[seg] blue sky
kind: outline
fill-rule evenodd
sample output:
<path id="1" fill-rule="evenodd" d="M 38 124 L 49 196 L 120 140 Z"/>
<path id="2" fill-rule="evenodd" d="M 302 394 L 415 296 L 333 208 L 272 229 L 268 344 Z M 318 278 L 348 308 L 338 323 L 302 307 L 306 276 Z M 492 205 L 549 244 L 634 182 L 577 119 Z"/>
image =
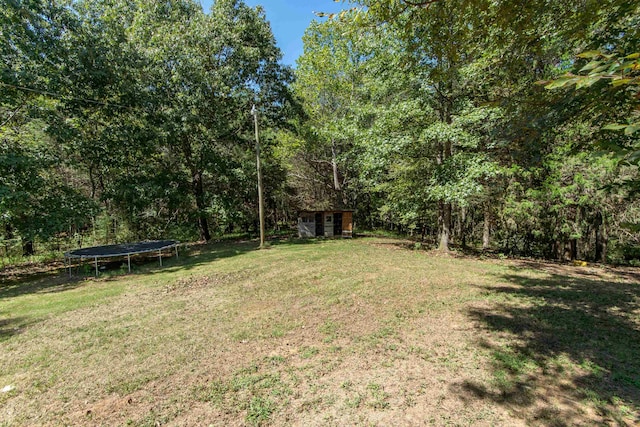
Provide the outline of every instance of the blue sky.
<path id="1" fill-rule="evenodd" d="M 262 5 L 265 11 L 267 19 L 270 23 L 278 44 L 283 53 L 283 63 L 295 66 L 295 61 L 303 52 L 302 35 L 313 19 L 320 20 L 313 12 L 321 12 L 334 13 L 350 6 L 344 3 L 337 3 L 332 0 L 243 0 L 250 6 Z M 200 0 L 206 13 L 210 10 L 212 0 Z"/>

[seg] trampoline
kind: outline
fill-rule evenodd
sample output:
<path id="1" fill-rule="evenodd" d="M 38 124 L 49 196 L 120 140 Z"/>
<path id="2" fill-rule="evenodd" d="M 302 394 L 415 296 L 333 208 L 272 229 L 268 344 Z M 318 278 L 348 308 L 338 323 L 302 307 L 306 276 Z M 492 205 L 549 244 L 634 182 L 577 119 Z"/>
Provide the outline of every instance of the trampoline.
<path id="1" fill-rule="evenodd" d="M 98 260 L 104 258 L 127 257 L 128 271 L 131 272 L 131 255 L 157 252 L 161 268 L 162 266 L 162 251 L 174 248 L 176 256 L 178 256 L 178 249 L 179 241 L 169 240 L 161 240 L 157 241 L 149 241 L 91 247 L 73 250 L 64 253 L 65 263 L 65 268 L 69 268 L 69 276 L 72 272 L 72 264 L 74 259 L 79 260 L 78 267 L 83 264 L 85 259 L 93 260 L 95 265 L 95 273 L 97 278 L 99 273 L 98 264 Z"/>

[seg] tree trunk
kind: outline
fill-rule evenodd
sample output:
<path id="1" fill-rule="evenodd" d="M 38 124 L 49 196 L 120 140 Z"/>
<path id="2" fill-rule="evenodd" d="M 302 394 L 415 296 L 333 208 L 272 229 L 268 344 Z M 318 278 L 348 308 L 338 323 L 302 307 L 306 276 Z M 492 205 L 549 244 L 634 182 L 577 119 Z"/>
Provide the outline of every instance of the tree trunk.
<path id="1" fill-rule="evenodd" d="M 606 221 L 606 219 L 603 215 L 602 232 L 602 236 L 601 240 L 602 248 L 602 263 L 606 264 L 607 262 L 607 251 L 608 237 L 608 233 Z"/>
<path id="2" fill-rule="evenodd" d="M 482 249 L 487 251 L 490 247 L 490 223 L 491 219 L 490 217 L 491 215 L 490 206 L 488 202 L 484 204 L 484 215 L 483 234 L 483 238 Z"/>
<path id="3" fill-rule="evenodd" d="M 211 238 L 205 211 L 205 201 L 202 177 L 202 172 L 198 171 L 192 174 L 192 188 L 195 199 L 198 212 L 198 222 L 201 240 L 209 241 Z"/>
<path id="4" fill-rule="evenodd" d="M 571 255 L 570 253 L 571 260 L 575 260 L 578 259 L 578 242 L 576 238 L 570 240 L 570 247 Z"/>
<path id="5" fill-rule="evenodd" d="M 464 206 L 460 207 L 460 214 L 459 223 L 460 221 L 459 229 L 459 233 L 462 247 L 465 248 L 467 247 L 466 234 L 466 209 Z"/>
<path id="6" fill-rule="evenodd" d="M 604 229 L 603 224 L 603 217 L 601 213 L 598 213 L 596 217 L 594 222 L 595 240 L 595 255 L 594 260 L 597 262 L 601 262 L 605 260 L 604 254 L 606 254 L 606 242 L 604 242 L 603 233 Z"/>
<path id="7" fill-rule="evenodd" d="M 445 252 L 449 252 L 449 247 L 451 231 L 452 208 L 451 203 L 441 200 L 439 204 L 440 239 L 439 250 Z M 445 140 L 442 148 L 442 151 L 438 159 L 438 164 L 442 165 L 452 154 L 452 145 L 450 140 Z M 447 112 L 445 115 L 445 122 L 450 125 L 451 119 Z"/>
<path id="8" fill-rule="evenodd" d="M 30 256 L 35 254 L 34 245 L 33 241 L 32 240 L 28 240 L 23 242 L 22 247 L 23 256 Z"/>
<path id="9" fill-rule="evenodd" d="M 274 207 L 274 216 L 273 214 L 274 220 L 274 228 L 277 232 L 278 231 L 280 230 L 278 218 L 278 211 L 277 204 L 275 204 Z"/>
<path id="10" fill-rule="evenodd" d="M 564 240 L 558 240 L 557 243 L 557 250 L 556 259 L 559 261 L 564 261 L 569 259 L 570 257 L 570 250 L 569 250 L 567 241 L 563 239 Z"/>
<path id="11" fill-rule="evenodd" d="M 451 217 L 452 209 L 451 204 L 441 201 L 439 204 L 439 218 L 440 236 L 440 240 L 438 249 L 443 252 L 449 252 L 449 247 L 451 231 Z"/>
<path id="12" fill-rule="evenodd" d="M 341 191 L 341 186 L 338 173 L 337 157 L 336 150 L 335 142 L 332 140 L 332 144 L 331 148 L 332 154 L 332 158 L 331 162 L 333 174 L 334 185 L 334 189 L 337 191 Z"/>
<path id="13" fill-rule="evenodd" d="M 92 164 L 89 168 L 89 176 L 91 187 L 91 199 L 95 199 L 96 195 L 96 185 L 95 178 L 93 172 L 93 167 Z"/>
<path id="14" fill-rule="evenodd" d="M 206 207 L 202 173 L 201 168 L 202 161 L 195 161 L 192 147 L 188 137 L 184 136 L 181 142 L 181 149 L 185 158 L 186 164 L 191 173 L 191 182 L 192 192 L 196 202 L 198 221 L 198 227 L 201 240 L 209 241 L 211 237 L 205 211 Z"/>
<path id="15" fill-rule="evenodd" d="M 14 238 L 13 228 L 12 228 L 11 224 L 8 224 L 8 222 L 5 226 L 5 238 L 6 240 L 10 240 Z"/>
<path id="16" fill-rule="evenodd" d="M 12 228 L 11 224 L 6 224 L 5 227 L 5 239 L 4 245 L 5 255 L 8 256 L 9 252 L 10 245 L 10 241 L 14 238 L 13 228 Z"/>

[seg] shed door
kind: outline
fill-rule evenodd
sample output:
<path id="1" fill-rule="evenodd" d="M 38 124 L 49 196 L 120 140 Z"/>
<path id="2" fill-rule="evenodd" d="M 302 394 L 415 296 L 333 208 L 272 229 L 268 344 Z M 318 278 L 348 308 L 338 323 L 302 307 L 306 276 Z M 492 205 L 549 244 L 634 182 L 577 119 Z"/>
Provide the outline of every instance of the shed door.
<path id="1" fill-rule="evenodd" d="M 334 213 L 334 218 L 333 235 L 336 236 L 341 236 L 342 234 L 342 213 Z"/>
<path id="2" fill-rule="evenodd" d="M 321 212 L 315 214 L 315 236 L 319 237 L 324 236 L 324 220 L 323 215 Z"/>
<path id="3" fill-rule="evenodd" d="M 353 219 L 352 212 L 344 212 L 343 214 L 343 218 L 342 222 L 343 226 L 343 230 L 346 231 L 352 232 L 353 230 Z"/>

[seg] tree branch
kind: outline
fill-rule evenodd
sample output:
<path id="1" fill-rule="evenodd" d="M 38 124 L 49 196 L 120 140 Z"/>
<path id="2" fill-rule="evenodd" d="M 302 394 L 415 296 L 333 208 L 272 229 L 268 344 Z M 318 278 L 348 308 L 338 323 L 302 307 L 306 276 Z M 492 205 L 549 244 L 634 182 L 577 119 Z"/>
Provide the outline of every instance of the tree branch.
<path id="1" fill-rule="evenodd" d="M 21 108 L 21 105 L 14 110 L 14 111 L 10 113 L 9 117 L 3 122 L 0 125 L 0 127 L 2 127 L 9 123 L 18 112 Z"/>

